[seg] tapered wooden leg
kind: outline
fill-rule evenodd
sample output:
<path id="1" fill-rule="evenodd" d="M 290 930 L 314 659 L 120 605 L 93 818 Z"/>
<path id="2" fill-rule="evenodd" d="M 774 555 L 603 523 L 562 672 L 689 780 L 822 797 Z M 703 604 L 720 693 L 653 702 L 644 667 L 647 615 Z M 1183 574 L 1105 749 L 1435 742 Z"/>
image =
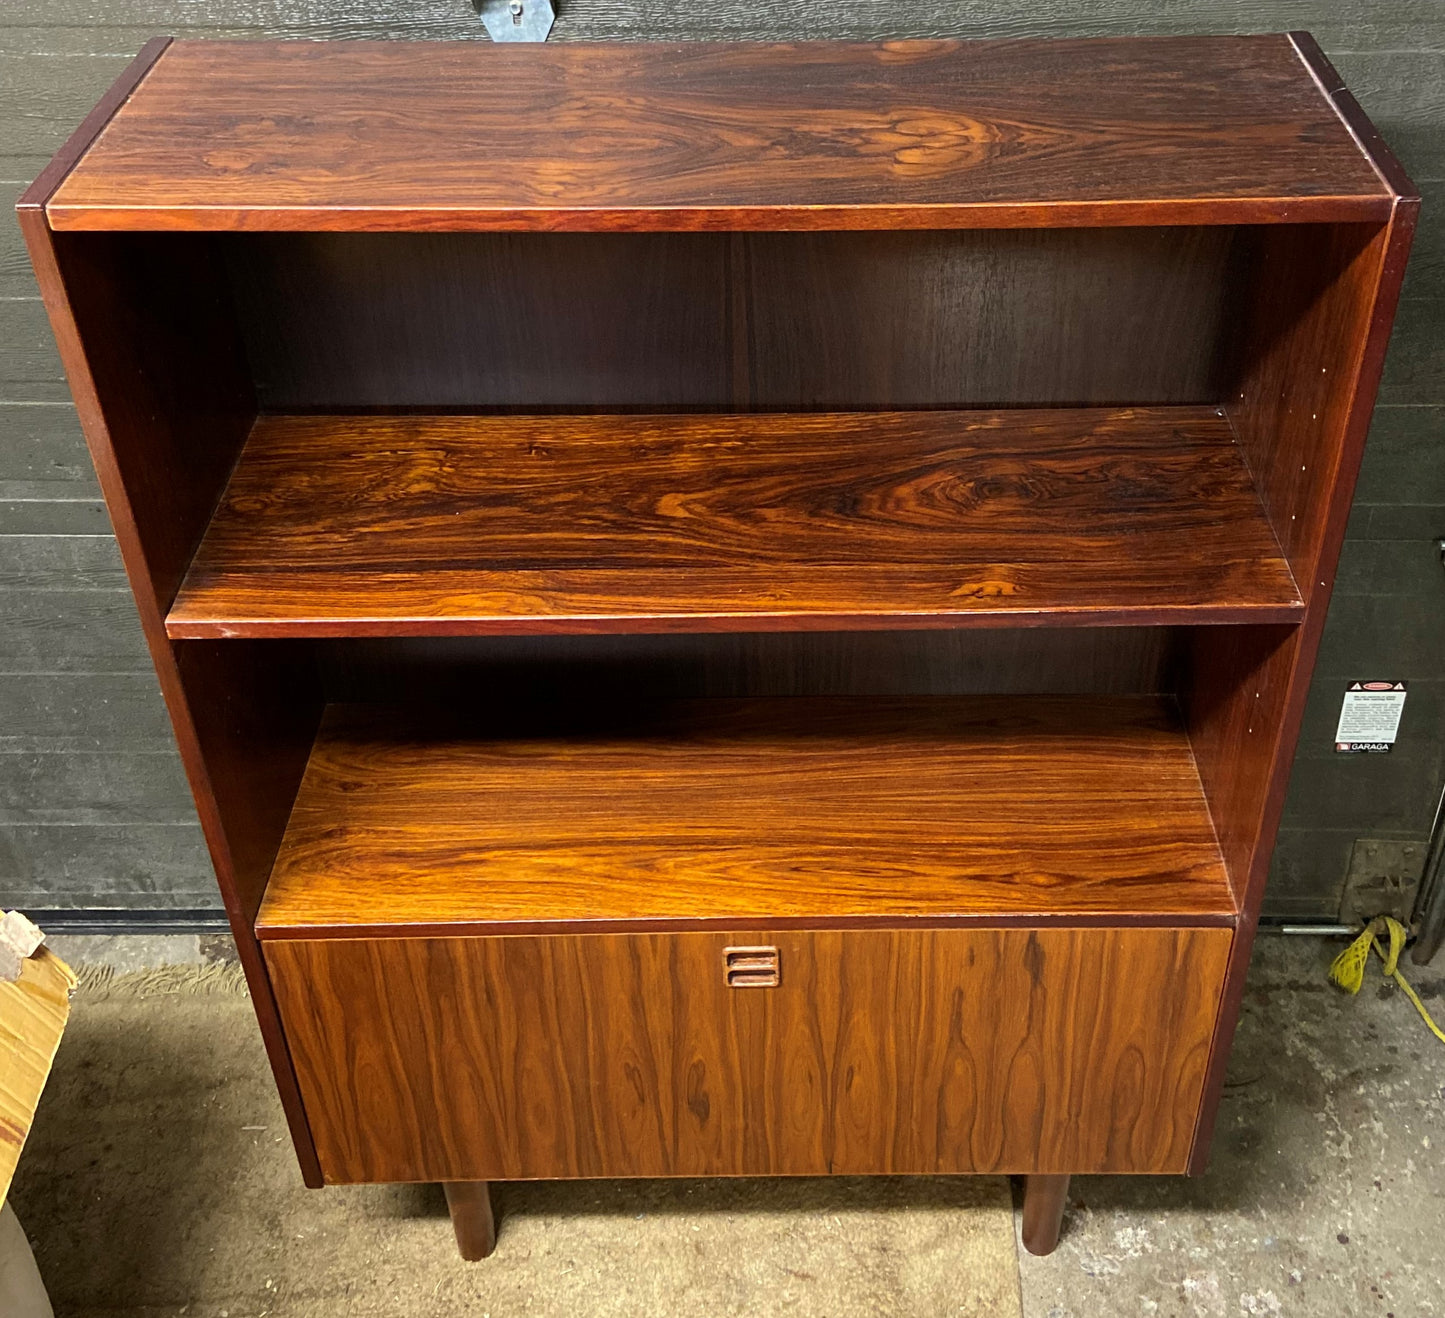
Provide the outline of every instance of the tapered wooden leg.
<path id="1" fill-rule="evenodd" d="M 1023 1208 L 1022 1239 L 1026 1249 L 1034 1255 L 1047 1255 L 1053 1251 L 1058 1241 L 1070 1178 L 1068 1175 L 1026 1175 Z"/>
<path id="2" fill-rule="evenodd" d="M 495 1227 L 488 1182 L 484 1181 L 443 1182 L 449 1210 L 459 1250 L 464 1261 L 477 1261 L 490 1255 L 495 1247 Z"/>

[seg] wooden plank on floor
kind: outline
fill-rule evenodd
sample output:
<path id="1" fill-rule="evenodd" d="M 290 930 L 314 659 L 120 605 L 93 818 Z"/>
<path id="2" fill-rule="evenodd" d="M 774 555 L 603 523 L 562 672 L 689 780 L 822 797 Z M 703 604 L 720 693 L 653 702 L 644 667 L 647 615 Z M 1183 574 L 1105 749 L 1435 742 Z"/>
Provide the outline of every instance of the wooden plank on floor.
<path id="1" fill-rule="evenodd" d="M 0 1057 L 5 1058 L 0 1070 L 0 1204 L 5 1198 L 69 1015 L 69 996 L 76 986 L 77 978 L 65 962 L 43 947 L 34 956 L 27 958 L 18 982 L 0 982 Z"/>

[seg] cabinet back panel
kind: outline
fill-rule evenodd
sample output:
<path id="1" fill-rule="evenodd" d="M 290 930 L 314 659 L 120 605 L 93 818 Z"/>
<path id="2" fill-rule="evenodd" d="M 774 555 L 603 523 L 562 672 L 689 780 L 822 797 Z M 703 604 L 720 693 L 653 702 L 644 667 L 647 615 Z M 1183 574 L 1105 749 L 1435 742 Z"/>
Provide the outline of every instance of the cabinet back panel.
<path id="1" fill-rule="evenodd" d="M 1152 694 L 1174 690 L 1174 658 L 1181 641 L 1175 628 L 1114 628 L 1008 629 L 902 632 L 360 639 L 321 642 L 316 646 L 327 700 L 334 703 L 393 702 L 417 698 L 465 703 L 500 699 L 611 700 L 746 696 L 1010 694 Z"/>
<path id="2" fill-rule="evenodd" d="M 261 407 L 273 411 L 386 407 L 537 410 L 818 409 L 1209 402 L 1218 396 L 1219 333 L 1231 284 L 1233 229 L 1178 228 L 1104 230 L 715 234 L 271 234 L 224 238 Z"/>

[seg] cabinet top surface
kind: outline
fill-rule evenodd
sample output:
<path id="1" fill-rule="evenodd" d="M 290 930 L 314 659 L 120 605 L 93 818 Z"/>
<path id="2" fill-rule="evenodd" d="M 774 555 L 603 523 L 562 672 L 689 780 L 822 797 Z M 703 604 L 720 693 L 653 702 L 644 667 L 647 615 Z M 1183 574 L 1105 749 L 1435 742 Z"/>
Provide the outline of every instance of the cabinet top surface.
<path id="1" fill-rule="evenodd" d="M 1267 36 L 985 42 L 577 44 L 171 42 L 47 199 L 54 229 L 317 230 L 682 230 L 1041 226 L 1383 219 L 1398 192 L 1356 139 L 1373 133 L 1308 37 Z"/>

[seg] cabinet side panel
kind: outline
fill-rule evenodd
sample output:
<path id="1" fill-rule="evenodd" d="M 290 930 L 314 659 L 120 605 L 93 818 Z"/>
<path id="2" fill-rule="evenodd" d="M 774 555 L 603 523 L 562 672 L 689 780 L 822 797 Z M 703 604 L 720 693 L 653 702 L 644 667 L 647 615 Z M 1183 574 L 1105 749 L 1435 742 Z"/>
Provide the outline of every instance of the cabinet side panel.
<path id="1" fill-rule="evenodd" d="M 1418 214 L 1418 198 L 1398 198 L 1388 225 L 1288 226 L 1256 234 L 1255 321 L 1245 341 L 1244 370 L 1227 409 L 1247 456 L 1257 488 L 1307 604 L 1300 626 L 1276 642 L 1276 629 L 1248 629 L 1229 636 L 1202 633 L 1195 639 L 1181 687 L 1182 706 L 1240 912 L 1190 1167 L 1196 1173 L 1205 1167 L 1267 875 L 1357 476 Z"/>
<path id="2" fill-rule="evenodd" d="M 1248 891 L 1256 855 L 1262 846 L 1267 853 L 1270 843 L 1260 835 L 1277 762 L 1288 753 L 1282 741 L 1298 655 L 1300 628 L 1285 626 L 1197 628 L 1184 633 L 1180 699 L 1194 756 L 1237 904 L 1243 902 Z"/>
<path id="3" fill-rule="evenodd" d="M 222 891 L 237 923 L 243 923 L 249 937 L 312 746 L 323 706 L 312 648 L 307 642 L 189 641 L 173 643 L 173 651 L 191 728 L 204 765 L 206 785 L 197 799 L 212 802 L 225 839 L 227 881 Z"/>
<path id="4" fill-rule="evenodd" d="M 255 400 L 213 238 L 148 234 L 52 234 L 55 259 L 95 396 L 95 415 L 88 416 L 71 379 L 91 450 L 136 594 L 164 617 L 255 418 Z"/>
<path id="5" fill-rule="evenodd" d="M 1325 552 L 1338 506 L 1348 507 L 1364 442 L 1364 429 L 1355 426 L 1364 360 L 1375 322 L 1383 315 L 1386 339 L 1396 297 L 1381 284 L 1386 252 L 1402 267 L 1409 240 L 1398 220 L 1386 225 L 1289 225 L 1249 230 L 1249 312 L 1242 341 L 1242 370 L 1225 407 L 1249 462 L 1262 502 L 1307 601 L 1330 586 L 1334 565 Z M 1371 384 L 1364 402 L 1366 423 L 1375 392 Z"/>
<path id="6" fill-rule="evenodd" d="M 265 945 L 326 1178 L 334 1182 L 647 1175 L 1183 1171 L 1192 1141 L 1231 934 L 1227 929 L 1109 929 L 937 931 L 740 931 L 728 934 L 547 936 L 270 942 Z M 781 973 L 776 987 L 729 987 L 724 978 L 725 947 L 775 948 Z"/>
<path id="7" fill-rule="evenodd" d="M 110 515 L 202 825 L 305 1179 L 319 1185 L 320 1175 L 271 990 L 251 926 L 321 709 L 309 655 L 297 647 L 208 648 L 169 643 L 163 617 L 254 417 L 249 381 L 210 249 L 188 240 L 176 247 L 173 267 L 165 256 L 171 240 L 159 235 L 54 235 L 38 207 L 20 210 L 20 220 Z"/>

